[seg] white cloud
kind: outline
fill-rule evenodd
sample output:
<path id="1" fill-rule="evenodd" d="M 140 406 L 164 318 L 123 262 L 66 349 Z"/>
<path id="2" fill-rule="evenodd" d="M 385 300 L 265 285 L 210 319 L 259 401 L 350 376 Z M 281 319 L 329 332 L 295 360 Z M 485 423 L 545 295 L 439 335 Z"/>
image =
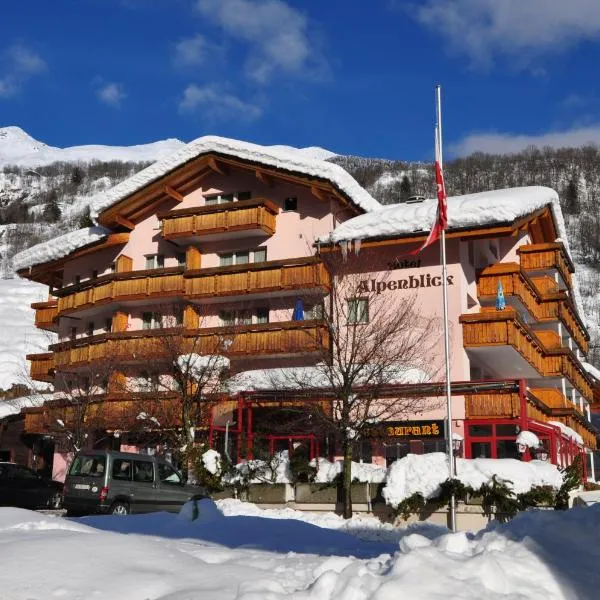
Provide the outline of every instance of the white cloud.
<path id="1" fill-rule="evenodd" d="M 180 112 L 194 112 L 201 111 L 209 120 L 219 120 L 233 118 L 248 121 L 254 120 L 260 117 L 263 110 L 257 105 L 244 101 L 215 85 L 209 85 L 201 87 L 191 83 L 184 91 L 179 106 Z"/>
<path id="2" fill-rule="evenodd" d="M 196 7 L 203 16 L 219 25 L 229 36 L 248 44 L 248 55 L 246 63 L 246 74 L 257 83 L 265 83 L 276 70 L 291 74 L 308 74 L 327 65 L 325 61 L 318 51 L 316 41 L 309 39 L 308 20 L 304 15 L 281 0 L 196 0 Z"/>
<path id="3" fill-rule="evenodd" d="M 208 51 L 210 46 L 203 35 L 199 34 L 191 38 L 181 40 L 175 47 L 176 61 L 179 64 L 186 66 L 197 66 L 202 64 L 206 60 Z"/>
<path id="4" fill-rule="evenodd" d="M 477 152 L 506 154 L 518 152 L 530 146 L 537 146 L 541 148 L 547 146 L 556 148 L 565 147 L 577 147 L 589 144 L 600 145 L 600 125 L 592 125 L 584 127 L 577 127 L 569 130 L 558 132 L 552 132 L 536 135 L 528 135 L 512 133 L 481 133 L 469 134 L 460 142 L 450 145 L 449 150 L 453 155 L 464 156 Z"/>
<path id="5" fill-rule="evenodd" d="M 110 82 L 102 85 L 97 89 L 96 94 L 99 100 L 104 103 L 114 107 L 120 107 L 122 102 L 127 95 L 122 84 L 114 82 Z"/>
<path id="6" fill-rule="evenodd" d="M 503 55 L 512 59 L 517 66 L 528 66 L 529 61 L 546 53 L 559 51 L 582 41 L 600 39 L 600 1 L 592 0 L 427 0 L 413 8 L 417 20 L 440 34 L 453 50 L 466 54 L 476 66 L 489 66 L 496 56 Z"/>
<path id="7" fill-rule="evenodd" d="M 11 46 L 3 52 L 3 63 L 5 67 L 5 73 L 0 79 L 0 98 L 7 98 L 18 93 L 24 83 L 32 77 L 44 71 L 46 67 L 45 61 L 34 51 L 22 44 L 16 44 Z"/>
<path id="8" fill-rule="evenodd" d="M 9 47 L 8 55 L 12 63 L 13 68 L 15 72 L 31 75 L 36 74 L 42 71 L 46 68 L 46 63 L 36 52 L 25 46 L 20 44 Z"/>

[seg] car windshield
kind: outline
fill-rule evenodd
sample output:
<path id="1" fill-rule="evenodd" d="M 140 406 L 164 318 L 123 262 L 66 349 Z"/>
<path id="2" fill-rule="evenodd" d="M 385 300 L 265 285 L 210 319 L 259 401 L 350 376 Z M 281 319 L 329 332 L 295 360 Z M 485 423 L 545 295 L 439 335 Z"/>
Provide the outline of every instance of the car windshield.
<path id="1" fill-rule="evenodd" d="M 106 457 L 103 455 L 78 455 L 71 466 L 69 473 L 70 476 L 101 477 L 104 475 L 106 463 Z"/>

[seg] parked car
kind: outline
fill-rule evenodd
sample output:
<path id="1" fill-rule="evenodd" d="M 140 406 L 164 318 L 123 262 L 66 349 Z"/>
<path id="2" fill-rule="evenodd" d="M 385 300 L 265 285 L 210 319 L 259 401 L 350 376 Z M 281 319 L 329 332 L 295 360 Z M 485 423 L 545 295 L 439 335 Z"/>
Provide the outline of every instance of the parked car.
<path id="1" fill-rule="evenodd" d="M 62 483 L 43 477 L 31 469 L 14 463 L 0 462 L 0 506 L 10 506 L 31 509 L 49 508 L 56 509 L 62 508 Z"/>
<path id="2" fill-rule="evenodd" d="M 189 500 L 205 498 L 207 496 L 203 487 L 186 484 L 182 475 L 170 463 L 152 456 L 111 451 L 85 451 L 76 455 L 66 478 L 64 488 L 64 504 L 68 516 L 98 513 L 122 515 L 163 510 L 171 512 L 178 512 L 181 506 Z"/>

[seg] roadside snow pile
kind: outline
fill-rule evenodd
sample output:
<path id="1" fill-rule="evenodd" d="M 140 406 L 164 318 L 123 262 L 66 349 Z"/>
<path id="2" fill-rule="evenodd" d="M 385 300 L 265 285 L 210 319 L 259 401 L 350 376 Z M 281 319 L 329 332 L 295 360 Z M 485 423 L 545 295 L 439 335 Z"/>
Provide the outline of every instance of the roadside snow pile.
<path id="1" fill-rule="evenodd" d="M 504 481 L 515 494 L 524 493 L 536 486 L 550 486 L 558 490 L 562 484 L 562 476 L 555 466 L 543 461 L 522 462 L 514 459 L 459 459 L 457 461 L 457 477 L 463 484 L 476 490 L 491 482 L 494 475 L 500 480 Z M 401 502 L 414 494 L 419 493 L 426 499 L 434 498 L 441 492 L 440 485 L 448 479 L 448 467 L 447 456 L 443 453 L 432 453 L 421 455 L 410 454 L 392 464 L 388 471 L 386 485 L 381 492 L 387 504 L 397 507 Z"/>
<path id="2" fill-rule="evenodd" d="M 13 258 L 13 268 L 17 271 L 40 264 L 63 258 L 75 250 L 96 242 L 105 238 L 111 233 L 108 229 L 101 227 L 90 227 L 73 231 L 63 235 L 35 245 L 17 254 Z"/>
<path id="3" fill-rule="evenodd" d="M 232 501 L 221 501 L 216 508 L 211 501 L 200 501 L 197 520 L 190 504 L 178 515 L 159 513 L 120 517 L 98 516 L 75 520 L 57 518 L 19 509 L 0 508 L 0 587 L 2 596 L 12 600 L 106 598 L 137 600 L 171 600 L 189 598 L 209 598 L 213 600 L 386 600 L 394 598 L 488 600 L 591 600 L 598 597 L 600 582 L 597 565 L 600 560 L 600 506 L 562 511 L 533 511 L 521 514 L 505 525 L 492 524 L 477 534 L 451 533 L 442 528 L 417 526 L 395 530 L 393 542 L 367 542 L 338 529 L 341 519 L 332 515 L 294 515 L 290 509 L 274 514 Z M 375 532 L 380 528 L 372 518 L 364 519 L 356 527 Z M 36 564 L 33 576 L 23 577 L 23 565 Z M 252 514 L 233 513 L 237 510 L 254 510 Z M 318 526 L 307 522 L 309 518 L 319 519 Z"/>
<path id="4" fill-rule="evenodd" d="M 351 466 L 352 476 L 352 480 L 363 483 L 382 483 L 386 478 L 387 468 L 371 463 L 362 463 L 352 462 Z M 315 480 L 316 483 L 329 483 L 342 473 L 343 467 L 343 461 L 339 460 L 334 462 L 331 462 L 323 458 L 319 458 L 309 463 L 317 469 Z"/>

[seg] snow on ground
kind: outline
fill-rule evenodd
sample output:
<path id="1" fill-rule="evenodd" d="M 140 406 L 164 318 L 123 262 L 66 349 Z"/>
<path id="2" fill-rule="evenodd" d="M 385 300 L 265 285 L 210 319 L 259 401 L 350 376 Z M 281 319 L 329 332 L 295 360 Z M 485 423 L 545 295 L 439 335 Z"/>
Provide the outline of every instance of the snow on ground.
<path id="1" fill-rule="evenodd" d="M 222 512 L 210 501 L 199 502 L 199 519 L 192 521 L 192 508 L 188 504 L 179 515 L 160 513 L 123 517 L 105 516 L 69 520 L 11 508 L 0 509 L 0 597 L 20 600 L 108 598 L 134 600 L 190 600 L 203 597 L 212 600 L 395 600 L 402 597 L 418 600 L 460 599 L 465 600 L 591 600 L 598 597 L 600 581 L 597 565 L 600 558 L 600 505 L 566 511 L 534 511 L 522 514 L 506 525 L 492 525 L 476 534 L 449 534 L 447 530 L 419 525 L 394 530 L 395 538 L 378 542 L 366 541 L 339 529 L 340 518 L 309 516 L 288 509 L 278 516 L 249 504 L 219 503 Z M 382 529 L 374 519 L 364 517 L 361 530 Z"/>
<path id="2" fill-rule="evenodd" d="M 25 354 L 46 352 L 48 345 L 55 341 L 55 334 L 34 328 L 35 311 L 29 307 L 31 303 L 47 300 L 47 287 L 33 282 L 19 279 L 6 279 L 0 281 L 0 389 L 8 389 L 14 384 L 20 383 L 31 384 L 28 380 L 29 367 L 25 358 Z M 40 387 L 45 388 L 47 384 L 39 383 Z"/>

